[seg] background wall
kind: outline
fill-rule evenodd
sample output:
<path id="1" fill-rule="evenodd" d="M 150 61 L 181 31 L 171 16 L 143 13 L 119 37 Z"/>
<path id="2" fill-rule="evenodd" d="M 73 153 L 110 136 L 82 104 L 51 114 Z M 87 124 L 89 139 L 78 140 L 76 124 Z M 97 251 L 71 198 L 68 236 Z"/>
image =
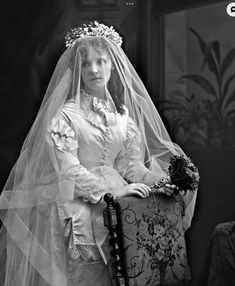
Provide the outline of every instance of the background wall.
<path id="1" fill-rule="evenodd" d="M 193 285 L 206 285 L 203 270 L 206 266 L 205 258 L 208 251 L 210 236 L 215 226 L 219 223 L 235 219 L 235 211 L 234 207 L 235 199 L 234 181 L 235 157 L 235 41 L 233 36 L 235 25 L 234 18 L 229 16 L 226 11 L 227 1 L 224 1 L 203 6 L 187 7 L 179 11 L 168 12 L 164 16 L 165 31 L 164 44 L 164 87 L 163 91 L 164 101 L 162 110 L 169 123 L 172 136 L 194 160 L 200 169 L 201 180 L 193 226 L 188 233 L 189 253 L 193 271 Z"/>
<path id="2" fill-rule="evenodd" d="M 165 105 L 161 102 L 169 98 L 169 93 L 179 88 L 178 76 L 195 73 L 207 76 L 211 80 L 215 80 L 206 67 L 201 72 L 201 63 L 203 59 L 195 36 L 187 29 L 192 26 L 206 42 L 217 40 L 221 43 L 221 57 L 234 47 L 232 35 L 234 28 L 235 18 L 230 18 L 223 16 L 227 1 L 205 1 L 201 4 L 196 0 L 179 0 L 175 1 L 167 0 L 137 0 L 133 1 L 115 0 L 34 0 L 13 0 L 6 3 L 0 13 L 1 59 L 0 76 L 1 80 L 0 115 L 1 128 L 0 145 L 0 184 L 2 189 L 9 173 L 17 158 L 24 140 L 32 124 L 57 61 L 59 57 L 65 49 L 64 42 L 64 37 L 70 28 L 87 21 L 96 20 L 112 26 L 118 29 L 124 38 L 124 49 L 149 91 L 155 104 L 160 111 L 173 139 L 180 143 L 198 166 L 201 174 L 201 182 L 193 225 L 187 234 L 190 261 L 193 271 L 193 285 L 203 285 L 200 279 L 211 232 L 217 223 L 235 219 L 234 206 L 235 197 L 234 184 L 235 155 L 233 146 L 225 149 L 221 145 L 211 148 L 206 144 L 205 148 L 193 148 L 191 142 L 185 140 L 185 133 L 178 134 L 172 126 L 176 122 L 175 117 L 168 117 L 164 110 Z M 192 93 L 198 94 L 200 99 L 206 98 L 205 92 L 191 80 L 185 80 L 180 86 L 184 101 Z M 195 130 L 196 134 L 202 134 L 204 125 L 196 124 Z M 220 5 L 210 12 L 206 4 L 213 4 L 214 2 Z M 234 61 L 228 72 L 228 76 L 234 74 Z M 195 104 L 189 100 L 189 108 L 195 108 Z M 172 50 L 176 53 L 176 57 L 172 54 Z M 212 20 L 209 20 L 213 13 Z"/>

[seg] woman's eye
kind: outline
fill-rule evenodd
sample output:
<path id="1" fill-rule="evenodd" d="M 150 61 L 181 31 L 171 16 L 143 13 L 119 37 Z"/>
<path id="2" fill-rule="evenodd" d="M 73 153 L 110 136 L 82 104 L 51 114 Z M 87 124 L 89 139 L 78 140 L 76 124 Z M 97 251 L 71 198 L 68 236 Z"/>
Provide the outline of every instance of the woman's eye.
<path id="1" fill-rule="evenodd" d="M 87 62 L 82 62 L 82 67 L 88 67 L 89 65 L 89 63 Z"/>
<path id="2" fill-rule="evenodd" d="M 105 60 L 103 59 L 98 59 L 97 62 L 98 65 L 101 65 L 105 63 Z"/>

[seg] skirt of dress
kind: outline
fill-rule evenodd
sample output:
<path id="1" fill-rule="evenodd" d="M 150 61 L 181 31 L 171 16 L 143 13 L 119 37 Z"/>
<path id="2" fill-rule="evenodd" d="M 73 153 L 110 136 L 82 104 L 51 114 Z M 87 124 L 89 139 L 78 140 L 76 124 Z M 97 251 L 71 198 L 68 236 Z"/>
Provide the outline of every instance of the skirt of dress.
<path id="1" fill-rule="evenodd" d="M 104 263 L 105 262 L 101 261 L 93 263 L 87 263 L 81 264 L 79 261 L 77 262 L 73 260 L 69 259 L 67 261 L 67 269 L 68 281 L 67 286 L 95 286 L 93 285 L 100 286 L 111 286 L 111 281 L 109 273 L 108 268 Z"/>
<path id="2" fill-rule="evenodd" d="M 96 244 L 76 244 L 74 240 L 75 235 L 72 221 L 72 218 L 66 220 L 64 235 L 65 239 L 66 251 L 66 262 L 67 282 L 67 286 L 91 286 L 95 285 L 100 286 L 110 286 L 112 285 L 108 266 L 105 264 Z M 106 245 L 105 249 L 106 248 L 110 248 L 108 244 L 107 240 L 105 240 L 104 245 Z"/>

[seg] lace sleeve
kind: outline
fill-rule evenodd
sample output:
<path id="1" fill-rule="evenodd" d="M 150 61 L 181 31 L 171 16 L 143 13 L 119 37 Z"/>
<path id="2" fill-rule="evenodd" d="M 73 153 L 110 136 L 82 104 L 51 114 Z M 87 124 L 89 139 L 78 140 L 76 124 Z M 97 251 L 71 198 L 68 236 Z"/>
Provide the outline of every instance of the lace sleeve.
<path id="1" fill-rule="evenodd" d="M 73 182 L 75 187 L 73 197 L 82 197 L 84 201 L 89 201 L 95 203 L 99 201 L 105 193 L 110 192 L 115 196 L 114 190 L 110 190 L 110 189 L 105 182 L 104 179 L 88 171 L 85 167 L 81 165 L 77 154 L 79 147 L 78 143 L 78 139 L 74 131 L 67 121 L 61 115 L 60 117 L 54 118 L 52 122 L 49 134 L 49 143 L 51 144 L 53 152 L 55 158 L 53 161 L 56 169 L 59 175 L 60 181 L 68 181 Z"/>

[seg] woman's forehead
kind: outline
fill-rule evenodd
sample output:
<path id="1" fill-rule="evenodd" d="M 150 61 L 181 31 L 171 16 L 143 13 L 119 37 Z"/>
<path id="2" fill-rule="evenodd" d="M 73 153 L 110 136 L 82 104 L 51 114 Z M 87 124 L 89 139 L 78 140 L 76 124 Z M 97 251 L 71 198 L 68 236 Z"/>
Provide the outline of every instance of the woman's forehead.
<path id="1" fill-rule="evenodd" d="M 110 58 L 107 52 L 107 51 L 104 50 L 99 48 L 100 49 L 90 46 L 89 46 L 87 50 L 87 52 L 85 56 L 86 60 L 100 59 L 101 58 L 108 59 Z"/>

